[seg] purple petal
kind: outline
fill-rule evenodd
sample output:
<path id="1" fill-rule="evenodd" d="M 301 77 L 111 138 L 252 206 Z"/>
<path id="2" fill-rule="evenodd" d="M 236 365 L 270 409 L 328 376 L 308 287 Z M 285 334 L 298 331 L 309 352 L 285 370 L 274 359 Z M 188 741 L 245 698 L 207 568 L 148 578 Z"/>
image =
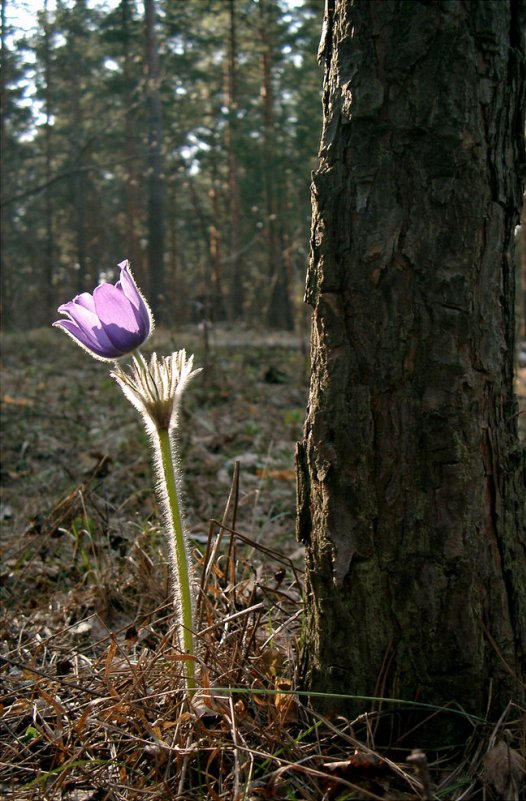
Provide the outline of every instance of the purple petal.
<path id="1" fill-rule="evenodd" d="M 58 311 L 68 315 L 82 333 L 85 339 L 91 342 L 93 347 L 101 349 L 107 349 L 113 352 L 114 345 L 105 332 L 100 320 L 97 314 L 85 308 L 74 300 L 59 307 Z"/>
<path id="2" fill-rule="evenodd" d="M 72 320 L 60 320 L 53 323 L 54 326 L 62 328 L 83 347 L 93 354 L 106 359 L 112 359 L 120 357 L 123 354 L 115 348 L 108 340 L 109 345 L 103 346 L 98 339 L 89 332 L 81 328 Z M 104 334 L 102 328 L 98 333 Z"/>
<path id="3" fill-rule="evenodd" d="M 59 311 L 69 319 L 56 321 L 54 325 L 60 327 L 80 345 L 97 357 L 111 361 L 131 352 L 141 345 L 149 335 L 153 326 L 153 320 L 147 304 L 136 285 L 127 260 L 119 264 L 121 272 L 120 279 L 115 285 L 103 284 L 97 287 L 92 294 L 86 292 L 79 294 L 71 301 L 59 307 Z"/>
<path id="4" fill-rule="evenodd" d="M 123 268 L 120 264 L 121 270 L 120 279 L 117 285 L 121 287 L 125 295 L 136 308 L 139 310 L 143 301 L 133 277 L 129 271 L 128 262 L 125 262 Z"/>
<path id="5" fill-rule="evenodd" d="M 85 292 L 75 297 L 73 302 L 85 308 L 94 313 L 96 313 L 93 297 L 90 293 Z"/>
<path id="6" fill-rule="evenodd" d="M 99 355 L 109 358 L 113 358 L 116 356 L 122 356 L 125 351 L 121 351 L 111 340 L 108 336 L 98 316 L 95 311 L 91 311 L 79 303 L 76 299 L 59 307 L 60 312 L 68 315 L 76 327 L 74 330 L 67 326 L 67 330 L 83 344 Z"/>
<path id="7" fill-rule="evenodd" d="M 111 343 L 124 354 L 133 350 L 144 341 L 144 335 L 140 330 L 136 311 L 121 289 L 109 284 L 102 284 L 94 290 L 94 301 L 97 314 Z"/>
<path id="8" fill-rule="evenodd" d="M 118 265 L 121 270 L 120 279 L 115 286 L 121 290 L 137 312 L 136 318 L 140 335 L 146 338 L 149 334 L 152 326 L 151 313 L 142 295 L 138 289 L 132 274 L 129 269 L 129 261 L 123 261 Z"/>
<path id="9" fill-rule="evenodd" d="M 94 291 L 94 300 L 96 313 L 103 325 L 109 325 L 113 324 L 132 333 L 137 333 L 137 322 L 129 301 L 124 294 L 123 291 L 115 286 L 106 283 L 98 286 Z"/>
<path id="10" fill-rule="evenodd" d="M 77 297 L 75 299 L 66 303 L 61 305 L 58 309 L 59 313 L 66 314 L 74 319 L 80 325 L 86 325 L 90 328 L 98 324 L 98 317 L 94 309 L 91 310 L 82 304 L 77 302 Z"/>

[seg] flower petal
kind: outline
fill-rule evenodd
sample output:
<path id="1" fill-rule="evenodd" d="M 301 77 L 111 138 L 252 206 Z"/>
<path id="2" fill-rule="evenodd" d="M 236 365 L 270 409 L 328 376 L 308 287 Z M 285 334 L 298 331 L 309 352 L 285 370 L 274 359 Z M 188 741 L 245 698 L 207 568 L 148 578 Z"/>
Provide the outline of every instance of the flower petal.
<path id="1" fill-rule="evenodd" d="M 58 309 L 60 313 L 68 315 L 73 319 L 81 326 L 85 325 L 90 328 L 96 325 L 99 321 L 98 317 L 95 311 L 87 308 L 81 304 L 77 303 L 77 297 L 75 299 L 66 303 L 61 305 Z"/>
<path id="2" fill-rule="evenodd" d="M 87 347 L 92 347 L 96 352 L 101 353 L 108 352 L 108 356 L 113 356 L 117 350 L 118 355 L 123 355 L 123 352 L 118 350 L 105 331 L 98 316 L 95 311 L 91 311 L 78 303 L 76 299 L 59 307 L 58 311 L 68 315 L 82 333 L 85 344 L 90 343 Z"/>
<path id="3" fill-rule="evenodd" d="M 93 295 L 97 314 L 108 337 L 114 346 L 120 350 L 122 354 L 132 351 L 144 341 L 144 336 L 140 329 L 137 317 L 138 316 L 131 303 L 120 288 L 109 284 L 102 284 L 95 289 Z"/>
<path id="4" fill-rule="evenodd" d="M 113 345 L 103 347 L 97 339 L 81 328 L 73 320 L 60 320 L 53 323 L 53 326 L 60 327 L 68 334 L 82 347 L 87 350 L 90 354 L 102 359 L 112 361 L 122 355 Z"/>
<path id="5" fill-rule="evenodd" d="M 125 295 L 138 310 L 140 308 L 142 299 L 133 277 L 129 271 L 129 262 L 123 262 L 118 266 L 121 268 L 120 279 L 117 283 L 116 286 L 122 289 Z"/>
<path id="6" fill-rule="evenodd" d="M 97 314 L 85 308 L 74 301 L 72 301 L 59 307 L 59 311 L 68 315 L 82 333 L 83 339 L 95 352 L 108 358 L 115 358 L 123 355 L 125 351 L 122 351 L 108 336 Z"/>
<path id="7" fill-rule="evenodd" d="M 55 322 L 55 326 L 60 327 L 80 345 L 94 356 L 103 360 L 113 361 L 137 349 L 149 336 L 153 327 L 153 319 L 147 303 L 136 285 L 127 260 L 119 264 L 121 272 L 120 280 L 114 285 L 108 284 L 99 285 L 92 294 L 85 292 L 79 294 L 71 301 L 59 307 L 59 312 L 66 315 L 68 319 Z"/>
<path id="8" fill-rule="evenodd" d="M 130 301 L 126 297 L 121 289 L 107 283 L 99 285 L 95 290 L 93 294 L 96 314 L 104 326 L 113 324 L 131 333 L 136 333 L 138 328 L 137 321 L 132 309 Z"/>
<path id="9" fill-rule="evenodd" d="M 90 293 L 85 292 L 80 294 L 74 298 L 73 302 L 85 308 L 94 313 L 96 313 L 93 297 Z"/>
<path id="10" fill-rule="evenodd" d="M 143 337 L 148 336 L 152 328 L 152 318 L 150 310 L 147 304 L 137 286 L 130 270 L 128 261 L 124 261 L 118 264 L 121 270 L 120 279 L 115 286 L 121 290 L 137 312 L 137 317 L 138 329 Z"/>

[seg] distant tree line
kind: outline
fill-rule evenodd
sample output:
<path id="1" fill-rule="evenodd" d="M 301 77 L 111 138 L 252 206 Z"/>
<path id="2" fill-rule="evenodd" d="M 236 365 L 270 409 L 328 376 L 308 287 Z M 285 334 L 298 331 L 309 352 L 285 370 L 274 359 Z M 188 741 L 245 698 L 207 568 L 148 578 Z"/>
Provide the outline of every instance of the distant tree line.
<path id="1" fill-rule="evenodd" d="M 55 318 L 57 304 L 111 275 L 118 261 L 129 257 L 138 282 L 149 296 L 158 321 L 168 325 L 202 319 L 259 322 L 278 328 L 292 328 L 300 309 L 309 233 L 309 184 L 319 140 L 321 76 L 315 62 L 323 6 L 318 0 L 306 0 L 299 7 L 284 0 L 203 0 L 188 2 L 122 0 L 118 3 L 57 0 L 52 9 L 44 0 L 29 34 L 9 27 L 11 0 L 2 0 L 2 167 L 1 184 L 2 264 L 2 322 L 7 330 L 45 325 Z"/>

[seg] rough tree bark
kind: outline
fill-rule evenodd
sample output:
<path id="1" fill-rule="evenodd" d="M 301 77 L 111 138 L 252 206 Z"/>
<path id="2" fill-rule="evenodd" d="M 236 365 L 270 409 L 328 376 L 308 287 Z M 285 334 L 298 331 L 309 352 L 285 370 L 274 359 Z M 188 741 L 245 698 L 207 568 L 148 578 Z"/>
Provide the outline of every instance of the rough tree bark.
<path id="1" fill-rule="evenodd" d="M 524 81 L 524 5 L 510 0 L 412 2 L 407 0 L 328 0 L 320 56 L 325 64 L 321 161 L 312 183 L 312 247 L 305 299 L 313 306 L 311 389 L 303 442 L 298 444 L 298 533 L 307 551 L 305 681 L 310 690 L 403 698 L 441 704 L 454 700 L 473 713 L 500 712 L 510 699 L 523 700 L 526 645 L 526 536 L 524 454 L 517 437 L 517 411 L 513 388 L 514 324 L 513 234 L 522 200 Z M 364 704 L 337 702 L 340 710 L 357 712 Z"/>

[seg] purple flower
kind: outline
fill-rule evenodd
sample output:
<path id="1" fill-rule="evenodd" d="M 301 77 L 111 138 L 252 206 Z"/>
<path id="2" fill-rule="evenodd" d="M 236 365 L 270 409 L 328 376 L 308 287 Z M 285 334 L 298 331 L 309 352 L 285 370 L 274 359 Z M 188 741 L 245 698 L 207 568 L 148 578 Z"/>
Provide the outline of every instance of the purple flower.
<path id="1" fill-rule="evenodd" d="M 153 327 L 153 319 L 149 308 L 138 288 L 130 271 L 128 260 L 118 264 L 121 270 L 120 279 L 115 285 L 104 283 L 95 288 L 93 295 L 86 292 L 82 293 L 69 302 L 60 306 L 58 311 L 70 319 L 56 321 L 53 325 L 64 329 L 76 342 L 93 356 L 102 360 L 112 361 L 137 349 L 149 336 Z"/>

